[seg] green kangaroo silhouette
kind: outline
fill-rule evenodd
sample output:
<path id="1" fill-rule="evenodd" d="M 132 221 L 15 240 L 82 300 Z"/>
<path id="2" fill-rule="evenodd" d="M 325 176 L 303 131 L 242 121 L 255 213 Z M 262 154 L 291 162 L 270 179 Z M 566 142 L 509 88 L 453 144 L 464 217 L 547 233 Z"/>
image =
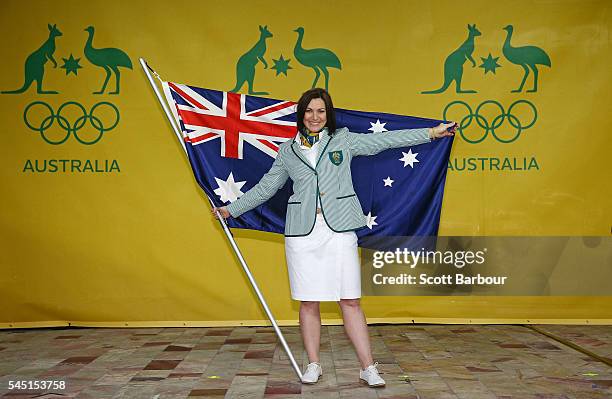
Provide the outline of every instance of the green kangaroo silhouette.
<path id="1" fill-rule="evenodd" d="M 253 91 L 253 83 L 255 75 L 255 67 L 259 60 L 263 63 L 265 70 L 269 66 L 263 57 L 266 51 L 266 39 L 273 36 L 271 32 L 267 29 L 267 25 L 262 27 L 260 24 L 259 28 L 260 32 L 260 38 L 252 48 L 240 57 L 236 65 L 236 86 L 230 92 L 238 92 L 246 81 L 248 85 L 248 94 L 253 95 L 268 95 L 268 92 L 257 92 Z"/>
<path id="2" fill-rule="evenodd" d="M 23 93 L 29 88 L 33 81 L 37 81 L 37 94 L 57 94 L 57 91 L 46 91 L 42 90 L 42 84 L 44 73 L 44 65 L 47 61 L 47 59 L 51 60 L 54 65 L 54 68 L 57 68 L 57 63 L 53 57 L 56 48 L 55 43 L 55 38 L 62 35 L 55 25 L 48 24 L 48 28 L 50 32 L 47 40 L 43 43 L 41 47 L 28 56 L 25 63 L 25 80 L 23 85 L 20 89 L 9 91 L 2 91 L 1 94 L 12 94 Z"/>
<path id="3" fill-rule="evenodd" d="M 423 94 L 435 94 L 444 92 L 449 87 L 454 80 L 456 84 L 456 93 L 476 93 L 476 90 L 461 90 L 461 81 L 463 73 L 463 64 L 465 63 L 466 59 L 471 61 L 472 67 L 476 67 L 476 64 L 472 56 L 474 49 L 474 38 L 481 35 L 481 32 L 476 28 L 475 24 L 471 25 L 468 24 L 468 38 L 461 44 L 459 48 L 452 52 L 446 59 L 444 65 L 444 83 L 442 87 L 436 90 L 420 92 Z"/>

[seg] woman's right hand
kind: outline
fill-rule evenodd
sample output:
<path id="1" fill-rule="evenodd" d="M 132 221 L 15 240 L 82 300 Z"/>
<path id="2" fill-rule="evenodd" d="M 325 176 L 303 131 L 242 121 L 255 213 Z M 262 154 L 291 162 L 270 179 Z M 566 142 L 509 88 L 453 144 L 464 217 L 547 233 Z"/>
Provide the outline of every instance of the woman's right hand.
<path id="1" fill-rule="evenodd" d="M 214 208 L 212 209 L 212 213 L 215 218 L 219 218 L 217 216 L 217 212 L 225 219 L 229 218 L 231 215 L 227 209 L 227 207 L 223 206 L 225 207 Z"/>

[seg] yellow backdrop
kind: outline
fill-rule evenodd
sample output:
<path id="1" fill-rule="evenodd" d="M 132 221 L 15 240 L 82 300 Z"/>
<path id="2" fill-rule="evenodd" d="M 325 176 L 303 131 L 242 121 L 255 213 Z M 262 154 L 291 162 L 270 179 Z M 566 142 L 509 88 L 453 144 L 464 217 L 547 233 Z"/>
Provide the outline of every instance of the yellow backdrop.
<path id="1" fill-rule="evenodd" d="M 294 54 L 298 25 L 305 29 L 303 48 L 328 48 L 341 59 L 342 69 L 330 69 L 330 90 L 338 107 L 440 118 L 453 101 L 463 101 L 474 111 L 482 103 L 493 100 L 516 119 L 514 129 L 508 122 L 476 144 L 485 131 L 474 122 L 454 143 L 440 227 L 440 235 L 609 235 L 612 221 L 609 115 L 611 100 L 610 1 L 570 1 L 558 2 L 511 1 L 493 5 L 490 1 L 328 2 L 324 4 L 198 1 L 182 7 L 166 1 L 2 1 L 0 5 L 0 36 L 3 40 L 0 91 L 17 90 L 29 79 L 32 85 L 21 94 L 0 94 L 2 138 L 1 177 L 0 328 L 53 325 L 225 325 L 266 323 L 264 315 L 195 182 L 189 166 L 139 66 L 137 57 L 144 57 L 166 80 L 230 91 L 236 83 L 236 61 L 258 41 L 260 24 L 271 32 L 264 58 L 270 68 L 256 64 L 255 90 L 268 91 L 271 97 L 293 99 L 311 86 L 315 71 L 299 63 Z M 612 297 L 365 297 L 362 304 L 371 322 L 548 322 L 605 323 L 612 320 Z M 297 303 L 290 301 L 281 235 L 235 230 L 238 241 L 277 318 L 286 325 L 297 322 Z M 422 94 L 443 86 L 447 59 L 447 78 L 461 76 L 461 89 L 477 93 L 456 93 L 456 82 L 439 94 Z M 114 95 L 116 76 L 112 69 L 105 92 L 98 95 L 111 65 L 120 65 L 120 92 Z M 480 108 L 481 118 L 493 124 L 497 106 L 490 101 Z M 539 70 L 537 92 L 531 71 L 521 92 L 516 92 L 524 75 L 523 65 Z M 340 318 L 334 303 L 322 307 L 326 323 Z M 463 115 L 456 104 L 449 108 L 449 118 L 462 119 Z M 504 48 L 508 25 L 514 26 L 510 44 Z M 116 127 L 98 134 L 112 125 L 115 110 L 121 116 Z M 460 45 L 474 33 L 474 49 Z M 292 69 L 278 67 L 281 54 Z M 59 94 L 38 94 L 37 81 L 42 88 Z M 124 66 L 129 57 L 133 70 Z M 589 265 L 575 265 L 578 272 Z M 542 53 L 551 59 L 547 67 Z"/>

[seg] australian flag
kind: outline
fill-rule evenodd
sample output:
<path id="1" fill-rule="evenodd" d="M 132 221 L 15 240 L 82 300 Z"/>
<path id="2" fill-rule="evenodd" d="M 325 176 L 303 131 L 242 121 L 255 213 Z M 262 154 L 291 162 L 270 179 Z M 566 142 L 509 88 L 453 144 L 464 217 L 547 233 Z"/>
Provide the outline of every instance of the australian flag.
<path id="1" fill-rule="evenodd" d="M 171 109 L 180 125 L 191 165 L 198 183 L 218 207 L 234 201 L 256 184 L 270 168 L 282 142 L 295 139 L 297 134 L 295 102 L 206 89 L 164 81 L 164 92 Z M 437 141 L 408 148 L 391 149 L 374 156 L 354 158 L 351 167 L 354 187 L 368 225 L 357 232 L 361 246 L 365 239 L 394 236 L 436 236 L 438 231 L 448 161 L 452 143 L 452 136 Z M 348 128 L 351 132 L 365 134 L 403 129 L 431 127 L 438 125 L 442 121 L 383 113 L 355 111 L 336 108 L 337 126 Z M 287 201 L 292 192 L 292 184 L 290 179 L 285 186 L 265 204 L 236 218 L 227 220 L 230 227 L 283 233 Z"/>

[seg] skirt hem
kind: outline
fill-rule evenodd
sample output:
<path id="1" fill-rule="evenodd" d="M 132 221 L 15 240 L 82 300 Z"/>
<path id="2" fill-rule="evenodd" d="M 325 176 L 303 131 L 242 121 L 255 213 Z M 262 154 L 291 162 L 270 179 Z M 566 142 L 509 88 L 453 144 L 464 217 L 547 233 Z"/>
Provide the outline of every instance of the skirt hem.
<path id="1" fill-rule="evenodd" d="M 293 296 L 292 294 L 292 300 L 299 301 L 303 301 L 324 302 L 336 302 L 342 299 L 359 299 L 361 298 L 361 294 L 357 295 L 348 295 L 341 297 L 336 297 L 332 298 L 328 297 L 323 298 L 319 297 L 309 297 Z"/>

